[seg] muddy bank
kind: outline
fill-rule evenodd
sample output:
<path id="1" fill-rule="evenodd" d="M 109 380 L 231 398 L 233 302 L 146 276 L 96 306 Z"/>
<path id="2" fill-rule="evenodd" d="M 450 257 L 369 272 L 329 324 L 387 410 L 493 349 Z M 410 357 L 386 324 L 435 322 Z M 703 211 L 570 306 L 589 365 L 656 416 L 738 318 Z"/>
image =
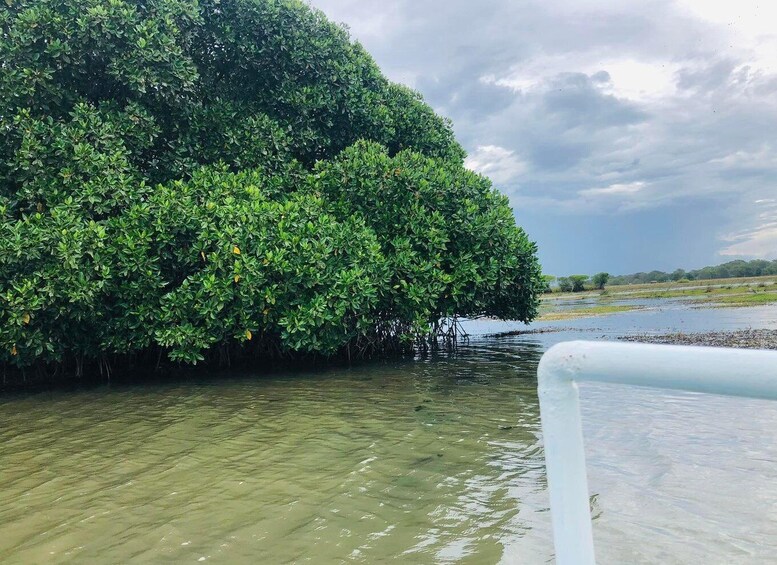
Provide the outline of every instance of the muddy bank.
<path id="1" fill-rule="evenodd" d="M 674 333 L 657 335 L 651 334 L 639 334 L 619 337 L 618 339 L 633 342 L 686 345 L 717 347 L 729 347 L 755 349 L 777 349 L 777 330 L 754 329 L 747 330 L 699 333 Z"/>

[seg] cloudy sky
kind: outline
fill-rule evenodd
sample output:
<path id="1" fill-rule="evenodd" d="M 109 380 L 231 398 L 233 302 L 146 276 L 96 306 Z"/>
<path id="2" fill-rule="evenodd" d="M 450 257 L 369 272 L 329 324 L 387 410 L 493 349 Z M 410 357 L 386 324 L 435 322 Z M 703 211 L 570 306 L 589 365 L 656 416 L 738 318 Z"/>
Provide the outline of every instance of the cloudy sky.
<path id="1" fill-rule="evenodd" d="M 469 153 L 467 165 L 488 175 L 511 200 L 518 222 L 538 244 L 545 272 L 559 275 L 605 270 L 617 274 L 656 269 L 694 268 L 737 258 L 777 258 L 777 26 L 777 3 L 770 0 L 311 0 L 311 4 L 350 28 L 353 37 L 367 47 L 388 77 L 417 89 L 435 109 L 452 119 L 459 139 Z"/>

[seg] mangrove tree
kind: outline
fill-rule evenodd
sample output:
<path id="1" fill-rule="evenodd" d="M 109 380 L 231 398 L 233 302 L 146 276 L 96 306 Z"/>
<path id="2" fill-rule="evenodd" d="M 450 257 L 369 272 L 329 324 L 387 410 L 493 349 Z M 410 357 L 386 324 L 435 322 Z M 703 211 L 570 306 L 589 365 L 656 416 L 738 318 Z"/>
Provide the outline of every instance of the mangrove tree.
<path id="1" fill-rule="evenodd" d="M 367 355 L 411 348 L 424 341 L 440 319 L 456 316 L 490 316 L 528 321 L 536 315 L 542 280 L 534 245 L 517 225 L 507 201 L 486 178 L 467 170 L 449 122 L 435 114 L 417 93 L 387 80 L 363 48 L 321 13 L 298 0 L 15 0 L 0 6 L 0 363 L 7 367 L 84 372 L 85 368 L 109 372 L 121 363 L 195 362 L 247 354 L 262 357 Z"/>

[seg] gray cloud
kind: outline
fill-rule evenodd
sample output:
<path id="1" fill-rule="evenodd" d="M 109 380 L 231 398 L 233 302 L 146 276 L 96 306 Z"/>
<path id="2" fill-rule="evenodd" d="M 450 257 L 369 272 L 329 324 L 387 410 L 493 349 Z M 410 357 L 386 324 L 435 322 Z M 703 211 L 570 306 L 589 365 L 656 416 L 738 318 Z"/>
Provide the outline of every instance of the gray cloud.
<path id="1" fill-rule="evenodd" d="M 442 0 L 314 0 L 332 19 L 346 22 L 390 77 L 416 87 L 437 110 L 452 118 L 456 132 L 471 156 L 468 164 L 490 175 L 515 205 L 518 218 L 535 225 L 543 260 L 559 271 L 584 270 L 591 250 L 576 248 L 561 219 L 553 232 L 547 219 L 581 216 L 579 224 L 598 229 L 623 229 L 624 254 L 607 256 L 608 263 L 589 267 L 616 270 L 673 266 L 651 263 L 656 257 L 633 257 L 628 247 L 642 248 L 628 222 L 601 222 L 615 214 L 633 215 L 634 220 L 666 227 L 664 219 L 695 213 L 696 236 L 678 230 L 677 241 L 668 240 L 674 254 L 661 260 L 689 268 L 727 256 L 761 256 L 772 246 L 777 257 L 774 211 L 763 203 L 777 194 L 777 145 L 771 133 L 777 129 L 777 79 L 776 68 L 777 39 L 765 25 L 748 34 L 718 14 L 704 17 L 705 3 L 700 0 L 654 0 L 637 4 L 611 0 L 484 1 Z M 758 26 L 763 14 L 744 12 L 739 20 Z M 568 249 L 556 244 L 556 239 L 570 242 Z M 757 10 L 745 2 L 739 10 Z"/>
<path id="2" fill-rule="evenodd" d="M 592 76 L 581 73 L 563 73 L 552 78 L 543 97 L 544 110 L 547 115 L 559 117 L 563 122 L 560 127 L 570 129 L 579 127 L 596 128 L 626 125 L 646 120 L 646 113 L 635 104 L 619 99 L 613 95 L 603 94 L 598 84 L 609 83 L 609 73 L 601 71 Z M 606 75 L 608 80 L 601 80 Z"/>

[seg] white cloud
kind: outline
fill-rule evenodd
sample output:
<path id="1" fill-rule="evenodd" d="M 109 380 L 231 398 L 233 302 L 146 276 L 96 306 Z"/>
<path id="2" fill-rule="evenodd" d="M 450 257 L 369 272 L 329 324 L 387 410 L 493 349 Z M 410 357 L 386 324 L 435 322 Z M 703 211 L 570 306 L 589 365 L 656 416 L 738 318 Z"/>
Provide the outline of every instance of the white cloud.
<path id="1" fill-rule="evenodd" d="M 720 250 L 719 254 L 723 256 L 734 256 L 764 258 L 770 258 L 774 257 L 777 246 L 777 223 L 760 226 L 743 234 L 739 234 L 733 238 L 734 242 Z"/>
<path id="2" fill-rule="evenodd" d="M 755 43 L 767 37 L 777 35 L 775 31 L 774 22 L 777 17 L 777 5 L 767 0 L 739 0 L 735 2 L 729 1 L 703 0 L 677 0 L 677 5 L 700 19 L 729 28 L 732 37 L 738 38 L 740 42 L 749 43 Z"/>
<path id="3" fill-rule="evenodd" d="M 677 4 L 680 9 L 703 21 L 715 26 L 718 36 L 725 47 L 729 57 L 733 57 L 741 61 L 741 67 L 748 66 L 751 73 L 766 73 L 771 74 L 777 72 L 777 30 L 773 24 L 777 19 L 777 3 L 767 0 L 743 0 L 729 1 L 707 0 L 677 0 Z"/>
<path id="4" fill-rule="evenodd" d="M 566 215 L 589 215 L 616 214 L 649 208 L 655 205 L 654 201 L 657 197 L 650 191 L 650 185 L 642 181 L 637 181 L 629 183 L 620 183 L 602 187 L 583 189 L 577 191 L 575 197 L 555 197 L 546 195 L 538 196 L 515 193 L 511 194 L 511 203 L 518 209 L 532 209 Z"/>
<path id="5" fill-rule="evenodd" d="M 587 197 L 612 196 L 619 196 L 635 194 L 642 190 L 646 185 L 647 183 L 640 181 L 622 184 L 618 183 L 601 188 L 592 188 L 581 190 L 577 193 L 581 196 Z"/>
<path id="6" fill-rule="evenodd" d="M 489 177 L 493 181 L 498 184 L 506 183 L 517 180 L 527 169 L 526 163 L 517 157 L 514 152 L 499 146 L 492 145 L 478 146 L 475 152 L 468 157 L 465 162 L 465 167 Z"/>
<path id="7" fill-rule="evenodd" d="M 381 10 L 376 10 L 361 0 L 337 0 L 333 2 L 323 1 L 307 2 L 315 8 L 323 9 L 328 18 L 336 22 L 345 23 L 360 41 L 374 45 L 386 41 L 405 24 L 404 17 L 398 4 L 389 2 L 384 5 Z"/>
<path id="8" fill-rule="evenodd" d="M 762 168 L 777 168 L 777 152 L 772 148 L 770 144 L 766 143 L 756 149 L 750 150 L 737 150 L 720 157 L 709 160 L 710 165 L 715 165 L 723 169 Z"/>
<path id="9" fill-rule="evenodd" d="M 725 256 L 736 256 L 765 258 L 774 256 L 777 249 L 777 198 L 757 198 L 753 202 L 754 206 L 747 209 L 750 213 L 745 216 L 745 227 L 737 232 L 724 235 L 719 239 L 730 244 L 722 248 L 718 254 Z"/>
<path id="10" fill-rule="evenodd" d="M 494 84 L 511 88 L 516 91 L 524 92 L 541 88 L 553 77 L 566 73 L 581 73 L 602 79 L 594 82 L 603 93 L 611 94 L 620 98 L 641 102 L 664 98 L 677 94 L 675 73 L 682 67 L 679 62 L 667 60 L 637 60 L 630 56 L 615 58 L 609 57 L 598 51 L 573 54 L 542 56 L 525 61 L 515 66 L 506 74 L 500 77 L 491 74 L 480 77 L 480 81 L 486 84 Z"/>
<path id="11" fill-rule="evenodd" d="M 639 61 L 632 58 L 609 59 L 590 67 L 586 71 L 593 73 L 597 69 L 606 71 L 611 77 L 610 82 L 604 84 L 604 90 L 618 97 L 642 102 L 669 97 L 677 93 L 675 74 L 680 69 L 680 63 L 668 61 Z"/>

